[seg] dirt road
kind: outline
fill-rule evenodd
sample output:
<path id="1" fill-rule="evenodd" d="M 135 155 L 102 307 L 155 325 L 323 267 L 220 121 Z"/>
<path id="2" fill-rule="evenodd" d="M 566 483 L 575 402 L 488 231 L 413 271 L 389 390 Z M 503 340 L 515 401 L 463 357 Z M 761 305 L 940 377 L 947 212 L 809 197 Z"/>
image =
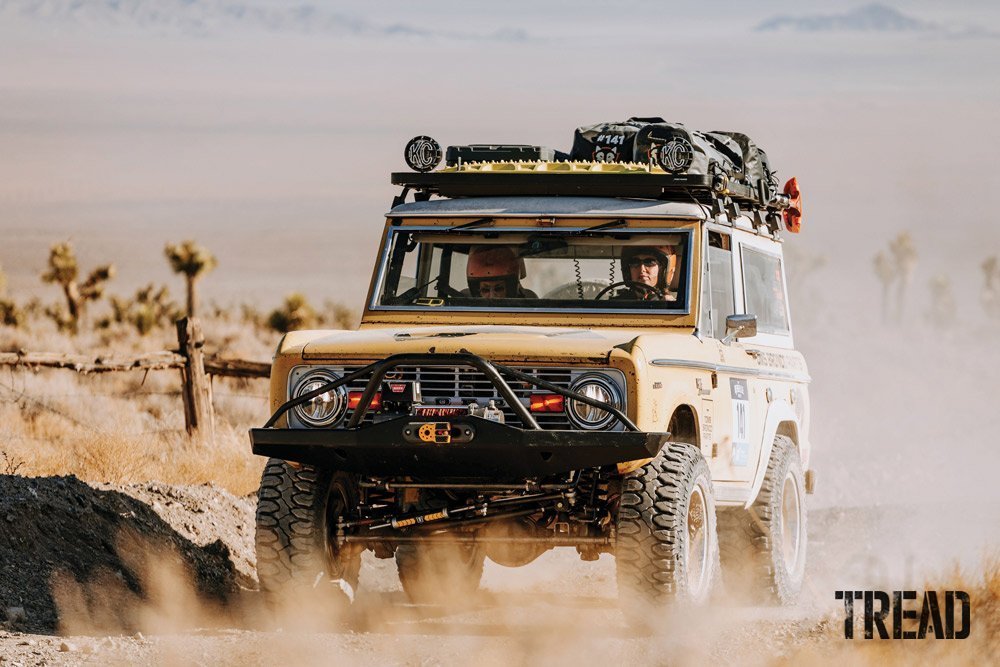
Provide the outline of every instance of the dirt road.
<path id="1" fill-rule="evenodd" d="M 662 626 L 645 635 L 627 627 L 617 607 L 613 560 L 606 556 L 596 563 L 582 563 L 570 549 L 550 552 L 528 567 L 512 570 L 488 562 L 480 596 L 445 607 L 409 605 L 400 589 L 393 562 L 366 555 L 358 594 L 348 622 L 336 624 L 334 609 L 267 611 L 253 591 L 252 502 L 211 487 L 172 487 L 165 485 L 91 486 L 73 478 L 30 479 L 0 476 L 0 592 L 8 630 L 0 633 L 0 665 L 121 664 L 339 664 L 384 665 L 491 664 L 766 663 L 781 657 L 822 656 L 824 650 L 843 647 L 833 594 L 835 587 L 863 586 L 897 572 L 893 564 L 871 559 L 874 536 L 908 532 L 912 510 L 867 508 L 818 510 L 811 515 L 809 568 L 805 594 L 799 606 L 786 609 L 740 608 L 724 602 L 700 613 L 663 619 Z"/>

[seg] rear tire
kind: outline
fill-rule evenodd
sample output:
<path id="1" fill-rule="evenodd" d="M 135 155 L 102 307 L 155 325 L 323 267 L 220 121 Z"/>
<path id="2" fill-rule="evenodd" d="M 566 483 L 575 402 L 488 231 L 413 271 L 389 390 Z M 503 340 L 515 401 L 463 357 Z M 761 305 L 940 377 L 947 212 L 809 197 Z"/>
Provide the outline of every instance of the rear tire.
<path id="1" fill-rule="evenodd" d="M 636 621 L 648 620 L 651 611 L 672 603 L 703 604 L 708 600 L 719 577 L 719 557 L 714 496 L 710 470 L 699 450 L 689 443 L 668 443 L 655 459 L 623 479 L 617 519 L 616 562 L 619 596 L 627 616 Z"/>
<path id="2" fill-rule="evenodd" d="M 464 602 L 478 590 L 484 569 L 485 555 L 481 546 L 458 544 L 411 544 L 398 545 L 395 552 L 398 575 L 404 591 L 413 604 L 439 604 Z"/>
<path id="3" fill-rule="evenodd" d="M 790 605 L 797 600 L 804 578 L 807 538 L 804 478 L 797 448 L 791 439 L 778 435 L 775 439 L 764 480 L 757 498 L 749 510 L 741 508 L 728 508 L 719 512 L 719 524 L 723 573 L 726 589 L 739 599 L 751 603 Z"/>
<path id="4" fill-rule="evenodd" d="M 303 465 L 297 468 L 280 459 L 270 459 L 264 470 L 258 496 L 255 539 L 258 578 L 261 590 L 272 596 L 289 589 L 340 590 L 352 597 L 358 583 L 361 562 L 360 551 L 338 549 L 332 538 L 338 517 L 352 514 L 358 503 L 357 479 L 347 473 Z M 340 582 L 345 582 L 351 588 L 348 594 Z"/>

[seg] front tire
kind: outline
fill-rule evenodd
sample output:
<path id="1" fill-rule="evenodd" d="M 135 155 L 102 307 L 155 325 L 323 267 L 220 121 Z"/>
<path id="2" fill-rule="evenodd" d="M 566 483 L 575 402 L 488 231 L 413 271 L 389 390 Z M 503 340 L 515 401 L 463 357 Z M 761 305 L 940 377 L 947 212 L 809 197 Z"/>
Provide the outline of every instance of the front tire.
<path id="1" fill-rule="evenodd" d="M 332 537 L 339 517 L 350 515 L 358 505 L 358 488 L 356 479 L 347 473 L 305 465 L 297 467 L 278 459 L 270 459 L 263 473 L 258 496 L 255 539 L 258 578 L 261 590 L 272 596 L 290 589 L 339 590 L 351 597 L 357 587 L 361 562 L 360 551 L 338 548 Z"/>
<path id="2" fill-rule="evenodd" d="M 623 479 L 617 519 L 616 562 L 619 596 L 627 615 L 641 619 L 651 609 L 673 603 L 702 604 L 708 600 L 719 577 L 719 556 L 714 495 L 710 471 L 699 449 L 687 443 L 668 443 L 655 459 Z"/>
<path id="3" fill-rule="evenodd" d="M 759 495 L 749 510 L 730 508 L 719 513 L 723 573 L 727 590 L 746 602 L 767 604 L 790 605 L 796 601 L 803 583 L 806 558 L 807 532 L 804 481 L 800 458 L 794 442 L 787 437 L 778 435 L 775 439 L 771 455 Z"/>

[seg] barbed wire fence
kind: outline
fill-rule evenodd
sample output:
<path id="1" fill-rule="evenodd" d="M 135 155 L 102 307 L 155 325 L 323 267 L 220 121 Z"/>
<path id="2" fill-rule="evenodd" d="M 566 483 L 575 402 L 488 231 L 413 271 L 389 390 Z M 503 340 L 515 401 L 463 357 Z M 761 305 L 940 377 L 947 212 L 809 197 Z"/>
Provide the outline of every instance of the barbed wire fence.
<path id="1" fill-rule="evenodd" d="M 183 414 L 183 428 L 161 428 L 114 434 L 120 437 L 136 437 L 170 433 L 186 433 L 193 441 L 210 442 L 214 439 L 215 425 L 214 398 L 233 400 L 238 399 L 267 400 L 266 390 L 245 386 L 246 380 L 269 379 L 270 363 L 205 355 L 203 351 L 205 340 L 199 323 L 193 317 L 177 321 L 179 349 L 134 355 L 95 355 L 21 351 L 0 353 L 0 367 L 9 367 L 9 377 L 0 379 L 0 402 L 16 404 L 20 409 L 35 409 L 55 415 L 77 427 L 99 436 L 112 436 L 97 424 L 91 423 L 59 405 L 59 400 L 99 397 L 103 399 L 133 403 L 138 399 L 149 397 L 180 397 L 182 409 L 173 415 Z M 22 373 L 36 374 L 41 369 L 62 369 L 82 375 L 99 375 L 143 372 L 139 385 L 140 389 L 48 392 L 33 392 L 28 389 Z M 171 371 L 178 372 L 180 381 L 176 389 L 149 388 L 143 389 L 150 372 Z M 239 383 L 222 385 L 213 391 L 212 378 L 235 378 Z"/>

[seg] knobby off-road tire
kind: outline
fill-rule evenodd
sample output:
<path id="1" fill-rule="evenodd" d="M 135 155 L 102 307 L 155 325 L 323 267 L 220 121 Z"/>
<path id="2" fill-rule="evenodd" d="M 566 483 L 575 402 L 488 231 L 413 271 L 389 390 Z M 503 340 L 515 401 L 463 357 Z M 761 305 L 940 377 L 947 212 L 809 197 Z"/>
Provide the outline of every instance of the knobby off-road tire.
<path id="1" fill-rule="evenodd" d="M 642 621 L 658 608 L 671 604 L 703 604 L 708 600 L 719 577 L 719 557 L 714 496 L 710 470 L 701 453 L 695 446 L 685 443 L 668 443 L 655 459 L 623 479 L 617 519 L 616 562 L 619 595 L 623 609 L 630 620 Z"/>
<path id="2" fill-rule="evenodd" d="M 428 544 L 402 544 L 396 548 L 395 557 L 400 582 L 410 601 L 416 604 L 462 604 L 478 590 L 484 569 L 485 555 L 482 548 L 474 545 Z"/>
<path id="3" fill-rule="evenodd" d="M 361 561 L 360 552 L 347 553 L 336 550 L 330 536 L 338 516 L 348 513 L 358 505 L 358 489 L 356 479 L 346 473 L 308 466 L 297 469 L 280 459 L 270 459 L 263 473 L 258 496 L 255 540 L 258 576 L 261 590 L 270 595 L 307 589 L 324 593 L 325 587 L 342 590 L 342 586 L 332 583 L 341 580 L 348 583 L 352 592 L 357 587 Z"/>
<path id="4" fill-rule="evenodd" d="M 796 601 L 803 582 L 806 557 L 807 532 L 804 481 L 799 455 L 795 444 L 786 436 L 776 436 L 760 492 L 750 509 L 728 508 L 719 512 L 719 524 L 723 577 L 726 590 L 740 600 L 748 603 L 789 605 Z"/>

